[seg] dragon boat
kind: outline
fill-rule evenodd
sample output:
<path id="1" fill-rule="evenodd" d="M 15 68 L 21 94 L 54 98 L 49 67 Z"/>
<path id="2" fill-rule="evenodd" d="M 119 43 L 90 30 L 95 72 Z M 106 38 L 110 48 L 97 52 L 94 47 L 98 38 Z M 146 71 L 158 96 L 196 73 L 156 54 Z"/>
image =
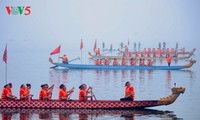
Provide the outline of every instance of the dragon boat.
<path id="1" fill-rule="evenodd" d="M 165 59 L 166 57 L 164 53 L 163 56 L 159 56 L 157 55 L 153 57 L 153 53 L 150 53 L 150 54 L 149 58 L 147 55 L 141 56 L 141 54 L 140 56 L 141 52 L 137 52 L 138 56 L 128 56 L 130 55 L 124 56 L 120 55 L 116 56 L 117 55 L 113 56 L 99 55 L 94 55 L 90 52 L 88 52 L 88 53 L 90 57 L 90 59 L 106 59 L 113 60 L 114 58 L 118 60 L 121 60 L 123 58 L 127 60 L 131 60 L 129 59 L 134 58 L 137 60 L 142 59 L 152 59 L 150 60 L 159 59 Z M 183 52 L 178 52 L 178 56 L 175 56 L 175 55 L 171 53 L 172 59 L 180 59 L 178 60 L 186 59 L 190 58 L 194 53 L 196 51 L 195 47 L 192 51 L 188 52 L 186 52 L 183 54 Z M 136 54 L 136 52 L 135 52 L 129 52 L 127 53 Z M 126 52 L 122 52 L 122 51 L 119 53 L 124 53 Z M 182 55 L 180 55 L 181 53 Z"/>
<path id="2" fill-rule="evenodd" d="M 61 63 L 57 63 L 53 62 L 52 58 L 49 58 L 49 62 L 53 64 L 54 65 L 56 65 L 50 68 L 63 67 L 69 69 L 87 69 L 104 70 L 177 70 L 184 69 L 192 67 L 193 64 L 196 63 L 196 60 L 189 60 L 189 63 L 185 65 L 173 66 L 145 66 L 147 65 L 143 66 L 134 65 L 136 66 L 125 65 L 127 66 L 118 65 L 112 66 L 114 65 L 102 65 L 86 64 L 71 64 Z"/>
<path id="3" fill-rule="evenodd" d="M 0 100 L 0 108 L 11 108 L 30 109 L 135 109 L 142 108 L 159 106 L 172 104 L 179 96 L 181 93 L 183 94 L 185 90 L 185 88 L 183 87 L 174 87 L 170 90 L 172 90 L 172 94 L 166 97 L 162 98 L 161 98 L 158 100 L 138 100 L 130 101 L 110 100 L 89 100 L 85 101 L 73 100 L 59 101 L 61 100 L 40 100 L 36 99 L 30 100 Z"/>

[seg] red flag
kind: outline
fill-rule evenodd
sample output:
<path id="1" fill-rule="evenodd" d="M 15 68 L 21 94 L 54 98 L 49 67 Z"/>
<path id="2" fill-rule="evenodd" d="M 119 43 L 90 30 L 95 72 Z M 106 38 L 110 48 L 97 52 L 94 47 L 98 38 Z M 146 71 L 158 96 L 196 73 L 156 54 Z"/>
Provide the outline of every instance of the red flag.
<path id="1" fill-rule="evenodd" d="M 3 61 L 7 64 L 7 45 L 6 43 L 6 47 L 4 51 L 3 57 Z"/>
<path id="2" fill-rule="evenodd" d="M 83 47 L 83 43 L 81 38 L 80 49 L 84 48 Z"/>
<path id="3" fill-rule="evenodd" d="M 96 50 L 96 46 L 97 42 L 95 39 L 95 42 L 93 50 L 94 52 Z"/>
<path id="4" fill-rule="evenodd" d="M 59 46 L 50 53 L 50 55 L 56 54 L 61 52 L 60 51 L 61 45 Z"/>

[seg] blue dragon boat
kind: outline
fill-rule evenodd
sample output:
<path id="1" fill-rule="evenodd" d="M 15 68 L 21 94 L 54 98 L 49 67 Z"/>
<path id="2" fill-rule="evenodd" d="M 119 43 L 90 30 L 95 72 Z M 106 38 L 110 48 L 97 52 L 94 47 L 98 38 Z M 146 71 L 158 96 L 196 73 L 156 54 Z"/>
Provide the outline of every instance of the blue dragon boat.
<path id="1" fill-rule="evenodd" d="M 50 58 L 49 57 L 49 62 L 56 66 L 51 67 L 53 68 L 60 67 L 64 67 L 68 69 L 87 69 L 104 70 L 177 70 L 184 69 L 192 67 L 193 64 L 196 63 L 196 60 L 190 60 L 188 64 L 180 66 L 142 66 L 134 65 L 136 66 L 125 65 L 127 66 L 118 65 L 112 66 L 114 65 L 101 65 L 85 64 L 70 64 L 62 63 L 58 63 L 52 62 L 54 61 Z"/>

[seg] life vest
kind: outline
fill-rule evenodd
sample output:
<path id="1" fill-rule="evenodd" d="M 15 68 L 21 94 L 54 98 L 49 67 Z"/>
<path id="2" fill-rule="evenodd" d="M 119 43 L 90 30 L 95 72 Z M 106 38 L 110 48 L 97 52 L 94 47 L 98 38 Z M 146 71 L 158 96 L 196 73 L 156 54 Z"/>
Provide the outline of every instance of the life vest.
<path id="1" fill-rule="evenodd" d="M 87 100 L 87 97 L 84 96 L 87 96 L 87 91 L 85 90 L 80 90 L 79 93 L 79 100 Z"/>
<path id="2" fill-rule="evenodd" d="M 101 60 L 99 59 L 96 60 L 96 65 L 100 65 L 101 64 Z"/>
<path id="3" fill-rule="evenodd" d="M 130 65 L 135 65 L 136 64 L 136 60 L 130 60 Z"/>
<path id="4" fill-rule="evenodd" d="M 26 93 L 29 94 L 30 94 L 30 89 L 26 88 L 25 89 Z"/>
<path id="5" fill-rule="evenodd" d="M 3 88 L 2 93 L 1 99 L 7 99 L 8 89 L 7 88 Z"/>
<path id="6" fill-rule="evenodd" d="M 68 60 L 67 56 L 65 54 L 62 58 L 63 63 L 64 62 L 67 62 Z"/>
<path id="7" fill-rule="evenodd" d="M 64 89 L 60 89 L 59 92 L 59 100 L 63 100 L 63 98 L 67 99 L 68 96 L 67 91 L 62 90 Z"/>
<path id="8" fill-rule="evenodd" d="M 144 65 L 144 60 L 140 60 L 140 61 L 139 65 L 142 66 Z"/>
<path id="9" fill-rule="evenodd" d="M 166 59 L 167 63 L 170 63 L 171 61 L 171 57 L 169 55 Z"/>
<path id="10" fill-rule="evenodd" d="M 117 60 L 113 60 L 113 65 L 118 65 L 118 61 Z"/>
<path id="11" fill-rule="evenodd" d="M 126 60 L 122 60 L 121 65 L 125 66 L 126 64 Z"/>
<path id="12" fill-rule="evenodd" d="M 48 93 L 47 90 L 42 89 L 40 90 L 39 98 L 40 100 L 44 100 L 47 99 L 45 98 L 46 97 L 48 96 Z M 45 99 L 44 98 L 45 98 Z"/>
<path id="13" fill-rule="evenodd" d="M 134 87 L 132 86 L 128 87 L 125 87 L 125 97 L 130 96 L 131 92 L 132 93 L 131 98 L 133 98 L 134 100 L 135 95 L 134 91 Z"/>
<path id="14" fill-rule="evenodd" d="M 11 94 L 12 96 L 12 89 L 10 88 L 8 89 L 7 89 L 10 95 Z"/>
<path id="15" fill-rule="evenodd" d="M 151 60 L 148 60 L 147 63 L 148 66 L 152 66 L 152 64 Z"/>
<path id="16" fill-rule="evenodd" d="M 22 95 L 25 96 L 27 95 L 27 93 L 25 89 L 20 88 L 20 93 L 19 91 L 20 97 L 19 95 L 20 99 L 23 99 L 24 100 L 29 98 L 22 98 Z"/>
<path id="17" fill-rule="evenodd" d="M 96 49 L 95 51 L 97 56 L 98 55 L 100 54 L 100 49 Z"/>
<path id="18" fill-rule="evenodd" d="M 105 65 L 109 65 L 110 61 L 109 63 L 109 60 L 105 60 L 104 63 Z"/>

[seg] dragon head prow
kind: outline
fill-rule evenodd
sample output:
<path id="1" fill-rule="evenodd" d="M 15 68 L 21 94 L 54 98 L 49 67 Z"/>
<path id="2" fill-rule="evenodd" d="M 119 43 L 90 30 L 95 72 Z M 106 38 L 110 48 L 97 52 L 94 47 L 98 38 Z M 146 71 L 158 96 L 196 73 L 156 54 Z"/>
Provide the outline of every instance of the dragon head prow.
<path id="1" fill-rule="evenodd" d="M 182 95 L 185 91 L 185 88 L 183 87 L 174 87 L 171 89 L 173 94 L 178 94 L 182 93 Z"/>

